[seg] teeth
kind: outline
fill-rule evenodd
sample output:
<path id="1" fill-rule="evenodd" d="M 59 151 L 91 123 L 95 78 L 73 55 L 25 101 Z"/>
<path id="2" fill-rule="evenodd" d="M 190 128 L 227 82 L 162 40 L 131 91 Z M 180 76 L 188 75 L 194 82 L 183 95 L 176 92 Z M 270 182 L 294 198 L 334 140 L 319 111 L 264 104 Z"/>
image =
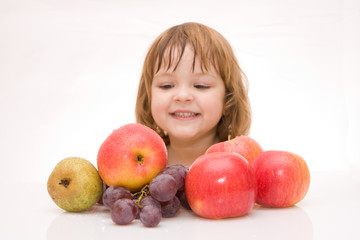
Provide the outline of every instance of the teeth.
<path id="1" fill-rule="evenodd" d="M 182 112 L 178 112 L 173 114 L 175 115 L 173 116 L 180 117 L 192 117 L 196 116 L 196 113 L 188 113 Z"/>

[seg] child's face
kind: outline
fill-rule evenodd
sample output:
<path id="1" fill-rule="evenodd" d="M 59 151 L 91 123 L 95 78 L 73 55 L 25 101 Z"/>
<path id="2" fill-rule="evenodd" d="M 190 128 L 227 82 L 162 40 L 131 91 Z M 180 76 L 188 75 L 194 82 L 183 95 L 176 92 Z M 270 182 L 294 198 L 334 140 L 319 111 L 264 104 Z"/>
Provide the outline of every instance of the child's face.
<path id="1" fill-rule="evenodd" d="M 193 70 L 193 51 L 187 46 L 185 51 L 175 71 L 173 66 L 168 70 L 163 66 L 155 75 L 152 84 L 152 90 L 151 109 L 154 120 L 159 127 L 167 131 L 171 142 L 174 140 L 185 141 L 199 140 L 204 137 L 211 137 L 215 138 L 217 124 L 221 118 L 223 111 L 225 92 L 225 87 L 223 81 L 213 67 L 206 72 L 202 72 L 200 62 L 196 60 L 194 71 Z"/>

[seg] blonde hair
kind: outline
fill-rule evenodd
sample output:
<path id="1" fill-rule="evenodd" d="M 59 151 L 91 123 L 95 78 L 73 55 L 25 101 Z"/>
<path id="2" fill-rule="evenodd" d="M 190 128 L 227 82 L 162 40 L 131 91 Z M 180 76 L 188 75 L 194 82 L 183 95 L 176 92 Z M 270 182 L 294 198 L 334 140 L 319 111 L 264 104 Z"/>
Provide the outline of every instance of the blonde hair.
<path id="1" fill-rule="evenodd" d="M 193 68 L 194 68 L 196 59 L 199 59 L 202 70 L 208 70 L 211 65 L 215 67 L 216 71 L 220 74 L 225 86 L 225 97 L 223 115 L 218 124 L 217 131 L 217 137 L 219 141 L 223 141 L 227 140 L 229 136 L 248 135 L 251 123 L 251 111 L 248 94 L 247 78 L 239 66 L 237 60 L 229 43 L 222 35 L 213 29 L 198 23 L 185 23 L 170 28 L 157 37 L 151 46 L 146 56 L 139 84 L 135 113 L 137 122 L 145 125 L 155 130 L 159 133 L 166 143 L 170 143 L 168 136 L 158 129 L 151 112 L 151 87 L 154 75 L 163 66 L 167 66 L 167 70 L 174 64 L 174 71 L 181 58 L 187 44 L 194 50 Z M 174 55 L 179 56 L 178 59 L 174 59 Z M 173 54 L 174 51 L 178 51 L 178 54 Z"/>

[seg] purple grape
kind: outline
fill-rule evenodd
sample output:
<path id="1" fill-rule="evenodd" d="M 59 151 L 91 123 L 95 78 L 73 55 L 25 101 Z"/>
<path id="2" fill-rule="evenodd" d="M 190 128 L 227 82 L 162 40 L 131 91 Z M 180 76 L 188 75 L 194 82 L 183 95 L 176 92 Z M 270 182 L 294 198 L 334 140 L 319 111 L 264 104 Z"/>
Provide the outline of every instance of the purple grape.
<path id="1" fill-rule="evenodd" d="M 105 206 L 111 209 L 115 201 L 116 201 L 123 198 L 130 199 L 132 199 L 132 197 L 131 193 L 127 188 L 119 186 L 110 186 L 112 187 L 108 187 L 103 194 L 103 198 L 102 201 L 104 205 Z"/>
<path id="2" fill-rule="evenodd" d="M 183 167 L 187 170 L 185 171 L 188 172 L 191 166 L 192 165 L 187 165 Z"/>
<path id="3" fill-rule="evenodd" d="M 174 164 L 168 166 L 158 174 L 168 174 L 170 175 L 176 180 L 177 184 L 177 189 L 179 189 L 184 186 L 186 176 L 187 172 L 186 168 L 183 165 L 179 164 Z"/>
<path id="4" fill-rule="evenodd" d="M 151 196 L 155 199 L 161 202 L 165 202 L 170 200 L 175 196 L 178 189 L 177 188 L 177 183 L 176 181 L 171 175 L 167 174 L 161 174 L 156 176 L 156 177 L 152 179 L 149 185 L 149 191 Z"/>
<path id="5" fill-rule="evenodd" d="M 161 207 L 160 202 L 155 199 L 154 198 L 150 196 L 147 196 L 140 201 L 140 206 L 143 207 L 150 205 L 154 205 L 160 209 L 161 209 Z"/>
<path id="6" fill-rule="evenodd" d="M 185 187 L 184 186 L 180 189 L 179 189 L 177 193 L 176 194 L 176 195 L 179 199 L 182 207 L 183 207 L 188 210 L 191 210 L 191 208 L 187 200 L 185 191 Z"/>
<path id="7" fill-rule="evenodd" d="M 151 204 L 150 204 L 143 207 L 140 212 L 140 220 L 143 224 L 144 226 L 149 227 L 154 227 L 158 225 L 162 218 L 162 214 L 160 209 L 155 205 Z"/>
<path id="8" fill-rule="evenodd" d="M 162 216 L 166 218 L 171 217 L 172 217 L 179 211 L 180 207 L 180 199 L 179 201 L 178 197 L 175 196 L 169 201 L 165 202 L 161 202 L 161 210 Z"/>
<path id="9" fill-rule="evenodd" d="M 134 201 L 132 202 L 134 202 L 136 206 L 135 219 L 138 219 L 139 217 L 140 209 L 136 202 Z"/>
<path id="10" fill-rule="evenodd" d="M 117 224 L 122 225 L 128 224 L 134 220 L 136 216 L 138 211 L 138 207 L 133 200 L 125 198 L 123 198 L 116 201 L 115 202 L 111 210 L 111 217 L 113 221 Z"/>
<path id="11" fill-rule="evenodd" d="M 172 164 L 174 165 L 169 165 L 169 167 L 173 167 L 182 169 L 187 173 L 189 169 L 189 166 L 187 166 L 180 164 Z"/>

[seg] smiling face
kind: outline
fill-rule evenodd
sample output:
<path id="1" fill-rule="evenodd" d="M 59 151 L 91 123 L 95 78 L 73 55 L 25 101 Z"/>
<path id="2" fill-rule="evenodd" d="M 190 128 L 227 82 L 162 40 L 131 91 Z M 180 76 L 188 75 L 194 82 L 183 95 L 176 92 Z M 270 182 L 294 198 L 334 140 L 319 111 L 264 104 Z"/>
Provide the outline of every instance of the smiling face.
<path id="1" fill-rule="evenodd" d="M 170 142 L 174 140 L 192 142 L 204 137 L 213 137 L 215 140 L 217 124 L 220 120 L 223 113 L 224 100 L 225 96 L 225 87 L 223 81 L 212 65 L 208 70 L 203 69 L 197 58 L 194 65 L 194 51 L 187 45 L 179 62 L 167 69 L 167 64 L 162 64 L 162 66 L 154 76 L 151 88 L 151 109 L 152 115 L 157 125 L 164 130 L 168 132 Z M 175 59 L 179 57 L 174 54 Z"/>

